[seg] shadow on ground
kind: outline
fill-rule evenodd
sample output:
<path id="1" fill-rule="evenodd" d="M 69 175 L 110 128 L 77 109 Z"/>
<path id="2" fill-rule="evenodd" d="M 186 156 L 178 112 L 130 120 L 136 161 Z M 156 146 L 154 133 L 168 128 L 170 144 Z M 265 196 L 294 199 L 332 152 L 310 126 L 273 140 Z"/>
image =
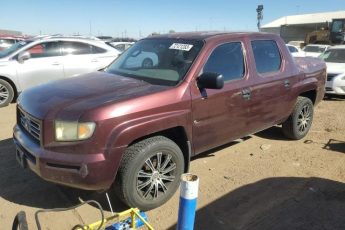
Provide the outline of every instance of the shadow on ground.
<path id="1" fill-rule="evenodd" d="M 198 210 L 196 216 L 195 229 L 203 229 L 232 230 L 247 229 L 266 230 L 271 229 L 288 230 L 292 229 L 329 230 L 345 229 L 345 184 L 339 182 L 318 178 L 293 178 L 271 178 L 241 187 Z M 171 226 L 170 230 L 176 229 L 176 226 Z"/>
<path id="2" fill-rule="evenodd" d="M 267 129 L 260 132 L 253 134 L 261 138 L 272 140 L 276 140 L 291 141 L 291 140 L 284 136 L 282 129 L 280 126 L 274 126 L 272 127 Z"/>
<path id="3" fill-rule="evenodd" d="M 247 136 L 242 138 L 241 138 L 226 144 L 222 145 L 218 147 L 213 148 L 207 151 L 201 153 L 197 155 L 192 157 L 192 160 L 203 158 L 212 157 L 216 156 L 214 155 L 215 153 L 224 149 L 235 145 L 250 139 L 252 138 L 251 136 Z"/>
<path id="4" fill-rule="evenodd" d="M 67 188 L 62 187 L 45 181 L 29 170 L 21 168 L 17 162 L 15 156 L 15 147 L 13 143 L 13 139 L 0 140 L 0 197 L 8 201 L 21 205 L 43 209 L 58 208 L 64 208 L 79 204 L 83 200 L 88 200 L 92 199 L 98 201 L 105 210 L 110 210 L 104 193 L 100 194 L 100 193 Z M 121 202 L 115 195 L 113 191 L 109 191 L 109 195 L 113 208 L 116 211 L 124 210 L 125 206 Z"/>
<path id="5" fill-rule="evenodd" d="M 328 101 L 344 101 L 345 99 L 345 95 L 328 95 L 326 94 L 323 100 Z"/>
<path id="6" fill-rule="evenodd" d="M 336 140 L 334 139 L 330 139 L 325 145 L 323 148 L 327 150 L 335 151 L 338 152 L 345 153 L 345 142 L 343 141 Z"/>

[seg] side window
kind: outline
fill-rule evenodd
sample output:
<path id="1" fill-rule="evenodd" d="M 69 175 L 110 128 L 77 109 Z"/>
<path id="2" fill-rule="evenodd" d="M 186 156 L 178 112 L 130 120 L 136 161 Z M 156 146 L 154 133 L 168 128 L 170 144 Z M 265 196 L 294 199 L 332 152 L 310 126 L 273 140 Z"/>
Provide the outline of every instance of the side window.
<path id="1" fill-rule="evenodd" d="M 121 52 L 125 51 L 125 44 L 119 44 L 113 47 L 115 48 Z"/>
<path id="2" fill-rule="evenodd" d="M 50 57 L 59 56 L 61 55 L 60 50 L 60 46 L 58 42 L 46 42 L 44 43 L 38 44 L 32 47 L 27 50 L 30 53 L 31 57 L 31 58 L 35 58 Z"/>
<path id="3" fill-rule="evenodd" d="M 91 45 L 93 55 L 94 54 L 104 53 L 107 51 L 105 49 L 95 46 Z"/>
<path id="4" fill-rule="evenodd" d="M 8 46 L 13 45 L 15 42 L 15 40 L 5 39 L 0 39 L 0 45 L 3 46 L 1 45 Z"/>
<path id="5" fill-rule="evenodd" d="M 257 40 L 251 42 L 255 60 L 257 72 L 262 74 L 266 73 L 279 71 L 281 66 L 281 57 L 278 46 L 277 45 L 275 41 L 271 40 Z"/>
<path id="6" fill-rule="evenodd" d="M 288 47 L 289 51 L 292 53 L 298 52 L 298 51 L 295 47 L 289 46 Z"/>
<path id="7" fill-rule="evenodd" d="M 132 44 L 126 44 L 125 46 L 125 50 L 126 50 L 132 46 Z"/>
<path id="8" fill-rule="evenodd" d="M 242 44 L 239 42 L 232 42 L 234 43 L 229 43 L 218 46 L 212 53 L 206 63 L 203 69 L 203 72 L 211 72 L 221 74 L 223 75 L 224 81 L 228 81 L 241 78 L 244 76 L 245 70 L 244 57 L 242 48 Z"/>
<path id="9" fill-rule="evenodd" d="M 92 46 L 88 44 L 79 42 L 63 42 L 63 51 L 64 55 L 79 55 L 88 54 L 92 54 Z"/>

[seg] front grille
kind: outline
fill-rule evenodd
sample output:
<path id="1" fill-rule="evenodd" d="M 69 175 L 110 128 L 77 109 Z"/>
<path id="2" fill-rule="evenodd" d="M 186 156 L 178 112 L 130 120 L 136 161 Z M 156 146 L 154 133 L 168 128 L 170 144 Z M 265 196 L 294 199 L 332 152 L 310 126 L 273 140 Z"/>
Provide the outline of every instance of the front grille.
<path id="1" fill-rule="evenodd" d="M 40 142 L 41 138 L 41 122 L 40 120 L 35 118 L 20 108 L 18 106 L 18 124 L 29 134 L 35 139 L 39 142 Z"/>
<path id="2" fill-rule="evenodd" d="M 336 75 L 337 74 L 328 74 L 327 77 L 327 81 L 332 81 L 333 79 Z"/>

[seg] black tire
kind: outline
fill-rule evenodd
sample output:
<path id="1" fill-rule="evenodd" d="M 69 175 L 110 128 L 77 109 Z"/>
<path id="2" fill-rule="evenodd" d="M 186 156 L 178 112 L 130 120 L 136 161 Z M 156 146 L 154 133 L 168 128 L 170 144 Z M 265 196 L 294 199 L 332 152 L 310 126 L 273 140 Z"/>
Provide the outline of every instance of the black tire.
<path id="1" fill-rule="evenodd" d="M 153 67 L 153 63 L 152 59 L 148 58 L 145 58 L 142 62 L 142 67 L 145 68 L 152 68 Z"/>
<path id="2" fill-rule="evenodd" d="M 154 136 L 136 143 L 128 147 L 123 156 L 118 172 L 115 184 L 115 191 L 121 200 L 130 207 L 136 207 L 144 211 L 153 209 L 161 205 L 170 199 L 176 191 L 179 185 L 181 175 L 184 170 L 184 158 L 181 149 L 171 140 L 162 136 Z M 150 160 L 154 169 L 160 168 L 160 170 L 155 171 L 149 168 Z M 160 167 L 158 167 L 158 154 L 160 157 Z M 168 173 L 163 173 L 169 169 L 173 169 Z M 164 184 L 166 190 L 162 189 Z M 148 186 L 142 186 L 146 184 Z"/>
<path id="3" fill-rule="evenodd" d="M 0 107 L 4 107 L 11 103 L 14 97 L 14 91 L 11 85 L 11 84 L 6 81 L 2 79 L 0 79 Z"/>
<path id="4" fill-rule="evenodd" d="M 313 103 L 309 98 L 303 97 L 298 97 L 294 109 L 292 113 L 286 121 L 282 124 L 282 128 L 283 132 L 286 137 L 294 140 L 298 140 L 301 139 L 306 136 L 312 124 L 313 118 Z"/>

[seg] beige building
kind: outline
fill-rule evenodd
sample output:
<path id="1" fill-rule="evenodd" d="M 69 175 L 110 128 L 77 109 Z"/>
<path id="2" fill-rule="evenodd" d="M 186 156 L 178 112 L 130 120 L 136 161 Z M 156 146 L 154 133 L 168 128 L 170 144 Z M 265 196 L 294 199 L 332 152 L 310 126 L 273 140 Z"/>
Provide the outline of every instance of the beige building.
<path id="1" fill-rule="evenodd" d="M 328 27 L 330 23 L 331 23 L 333 19 L 338 19 L 345 18 L 345 11 L 337 11 L 335 12 L 315 13 L 311 14 L 295 15 L 282 17 L 269 23 L 262 26 L 261 29 L 262 32 L 268 32 L 278 34 L 287 42 L 292 41 L 304 41 L 306 34 L 313 31 Z"/>

